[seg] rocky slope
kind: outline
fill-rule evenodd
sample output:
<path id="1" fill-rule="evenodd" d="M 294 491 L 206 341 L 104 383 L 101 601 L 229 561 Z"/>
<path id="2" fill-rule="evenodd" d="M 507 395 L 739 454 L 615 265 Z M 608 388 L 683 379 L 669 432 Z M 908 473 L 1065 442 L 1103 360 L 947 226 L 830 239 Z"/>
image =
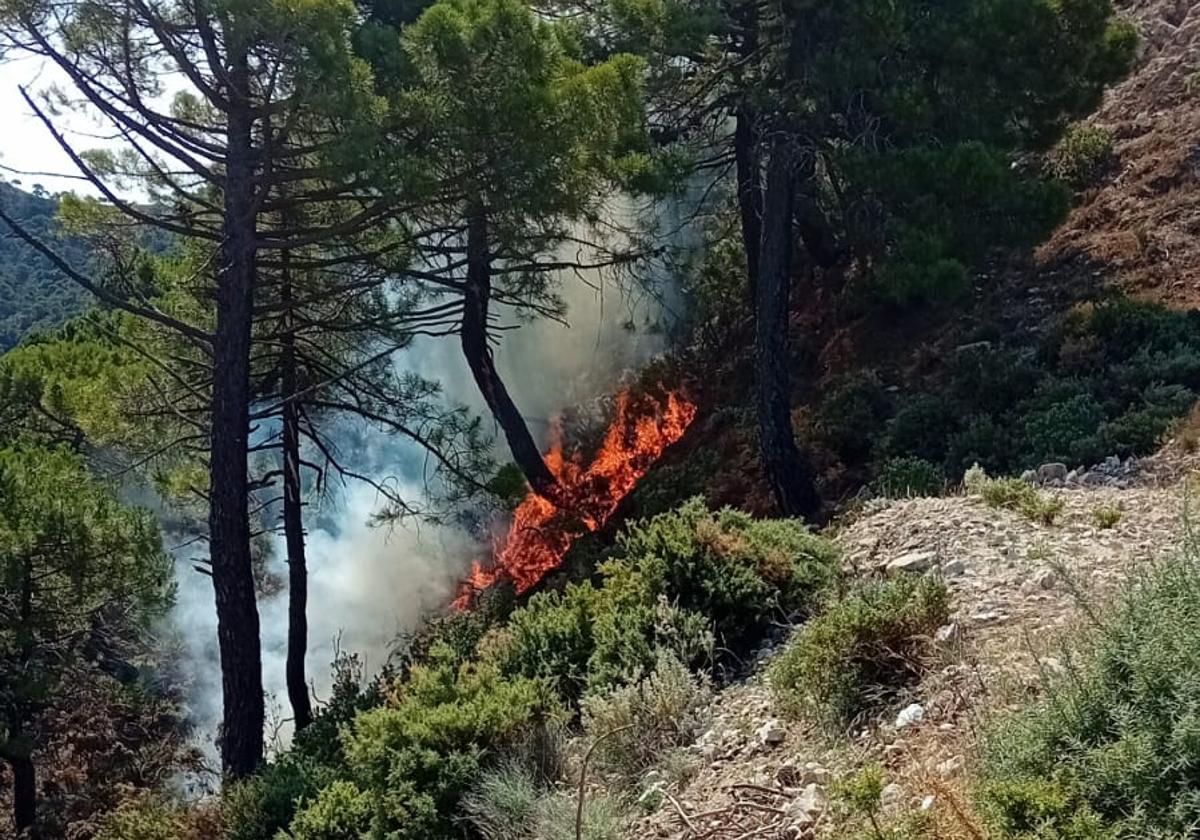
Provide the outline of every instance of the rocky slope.
<path id="1" fill-rule="evenodd" d="M 836 534 L 850 568 L 864 573 L 915 574 L 939 570 L 953 593 L 954 620 L 937 632 L 935 666 L 882 717 L 862 721 L 841 735 L 779 716 L 762 675 L 721 692 L 712 707 L 710 724 L 690 750 L 697 770 L 685 784 L 662 784 L 661 805 L 637 824 L 629 836 L 699 840 L 839 836 L 837 821 L 827 803 L 830 782 L 865 764 L 878 762 L 886 770 L 885 809 L 921 811 L 951 828 L 944 836 L 972 836 L 971 819 L 960 795 L 982 719 L 1004 706 L 1026 701 L 1038 692 L 1043 674 L 1060 670 L 1061 645 L 1092 619 L 1125 580 L 1178 545 L 1184 531 L 1190 479 L 1197 457 L 1168 452 L 1069 484 L 1054 476 L 1045 490 L 1061 500 L 1064 509 L 1053 525 L 1042 524 L 963 495 L 872 503 Z M 759 657 L 764 665 L 774 652 L 766 648 Z M 658 787 L 660 776 L 652 774 L 647 785 Z"/>

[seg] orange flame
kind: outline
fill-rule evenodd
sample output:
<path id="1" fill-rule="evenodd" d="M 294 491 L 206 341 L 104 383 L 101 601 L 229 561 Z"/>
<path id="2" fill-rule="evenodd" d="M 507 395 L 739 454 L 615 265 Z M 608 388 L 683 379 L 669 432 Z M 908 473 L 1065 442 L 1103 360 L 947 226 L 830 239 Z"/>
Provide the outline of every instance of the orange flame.
<path id="1" fill-rule="evenodd" d="M 622 501 L 668 446 L 680 439 L 696 415 L 696 406 L 685 398 L 670 392 L 664 404 L 649 397 L 635 399 L 625 390 L 616 397 L 616 415 L 595 458 L 585 468 L 579 455 L 567 459 L 557 432 L 545 460 L 562 488 L 557 504 L 530 491 L 515 511 L 507 535 L 490 569 L 476 563 L 454 606 L 463 608 L 469 605 L 474 594 L 505 578 L 512 581 L 518 594 L 527 591 L 561 563 L 567 551 L 581 534 L 601 528 Z"/>

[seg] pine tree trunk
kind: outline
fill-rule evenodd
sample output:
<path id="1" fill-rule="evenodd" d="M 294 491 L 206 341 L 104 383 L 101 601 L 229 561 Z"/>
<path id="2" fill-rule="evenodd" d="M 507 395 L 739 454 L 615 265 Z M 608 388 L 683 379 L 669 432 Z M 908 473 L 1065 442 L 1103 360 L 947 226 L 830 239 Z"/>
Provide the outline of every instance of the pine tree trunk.
<path id="1" fill-rule="evenodd" d="M 300 405 L 296 396 L 299 390 L 296 363 L 294 314 L 291 308 L 292 292 L 287 253 L 285 251 L 281 289 L 284 325 L 282 333 L 281 382 L 285 402 L 282 409 L 283 515 L 289 579 L 288 616 L 288 639 L 285 670 L 287 690 L 296 730 L 302 730 L 312 722 L 313 714 L 306 676 L 305 664 L 307 645 L 307 569 L 303 514 L 300 451 Z"/>
<path id="2" fill-rule="evenodd" d="M 773 147 L 767 167 L 762 223 L 761 246 L 756 301 L 756 346 L 757 410 L 764 469 L 781 513 L 787 516 L 809 517 L 818 512 L 820 504 L 811 468 L 795 442 L 791 419 L 790 357 L 788 344 L 789 302 L 794 241 L 792 220 L 795 182 L 794 154 L 786 140 Z"/>
<path id="3" fill-rule="evenodd" d="M 253 177 L 252 117 L 248 103 L 248 67 L 245 52 L 230 44 L 230 100 L 223 235 L 216 299 L 217 307 L 214 348 L 211 423 L 209 527 L 212 575 L 218 622 L 218 636 L 223 685 L 222 763 L 226 773 L 235 778 L 252 774 L 262 762 L 264 714 L 260 630 L 252 568 L 248 506 L 248 443 L 250 376 L 250 352 L 256 243 Z"/>
<path id="4" fill-rule="evenodd" d="M 8 760 L 13 776 L 13 805 L 14 823 L 17 837 L 23 840 L 35 840 L 38 836 L 36 825 L 36 811 L 37 803 L 35 766 L 29 753 L 10 755 Z"/>
<path id="5" fill-rule="evenodd" d="M 754 129 L 755 113 L 747 107 L 739 111 L 735 118 L 734 146 L 736 169 L 736 186 L 742 237 L 747 264 L 748 276 L 747 295 L 752 307 L 756 299 L 759 270 L 762 205 L 763 200 Z"/>
<path id="6" fill-rule="evenodd" d="M 545 498 L 555 499 L 559 484 L 546 464 L 524 420 L 498 374 L 488 342 L 488 324 L 490 292 L 490 260 L 487 215 L 482 208 L 473 208 L 468 219 L 467 248 L 468 268 L 461 335 L 463 353 L 485 401 L 504 433 L 514 460 L 521 469 L 534 491 Z"/>

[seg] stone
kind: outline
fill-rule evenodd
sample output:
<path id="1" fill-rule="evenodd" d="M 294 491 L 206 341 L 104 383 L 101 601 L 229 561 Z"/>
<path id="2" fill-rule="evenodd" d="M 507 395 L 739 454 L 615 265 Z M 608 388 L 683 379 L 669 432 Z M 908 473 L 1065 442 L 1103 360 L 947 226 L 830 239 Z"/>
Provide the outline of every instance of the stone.
<path id="1" fill-rule="evenodd" d="M 812 784 L 827 785 L 831 780 L 831 774 L 829 770 L 816 762 L 808 762 L 805 765 L 801 774 L 801 784 Z"/>
<path id="2" fill-rule="evenodd" d="M 889 574 L 921 573 L 930 569 L 936 564 L 937 554 L 933 551 L 912 551 L 898 557 L 887 563 L 886 569 Z"/>
<path id="3" fill-rule="evenodd" d="M 939 763 L 936 768 L 938 773 L 944 778 L 950 778 L 963 768 L 965 761 L 961 755 L 957 755 Z"/>
<path id="4" fill-rule="evenodd" d="M 1036 588 L 1044 590 L 1049 590 L 1054 588 L 1058 582 L 1058 577 L 1054 570 L 1050 569 L 1043 569 L 1034 574 L 1032 581 Z"/>
<path id="5" fill-rule="evenodd" d="M 892 782 L 885 786 L 882 790 L 880 796 L 880 803 L 883 808 L 888 809 L 895 807 L 901 803 L 903 796 L 903 788 L 898 783 Z"/>
<path id="6" fill-rule="evenodd" d="M 944 575 L 948 577 L 960 577 L 966 572 L 966 565 L 964 561 L 960 559 L 955 559 L 942 564 L 941 569 Z"/>
<path id="7" fill-rule="evenodd" d="M 920 807 L 921 812 L 927 812 L 933 809 L 936 802 L 936 796 L 932 794 L 927 794 L 922 800 Z"/>
<path id="8" fill-rule="evenodd" d="M 1068 469 L 1064 463 L 1053 462 L 1041 465 L 1037 470 L 1037 479 L 1039 483 L 1046 484 L 1053 482 L 1064 482 L 1068 474 Z"/>
<path id="9" fill-rule="evenodd" d="M 806 786 L 799 796 L 787 805 L 785 809 L 788 816 L 796 825 L 807 826 L 815 822 L 825 810 L 827 806 L 827 796 L 823 786 L 813 783 Z"/>
<path id="10" fill-rule="evenodd" d="M 1036 483 L 1038 478 L 1036 470 L 1029 469 L 1022 472 L 1019 479 L 1028 483 Z"/>
<path id="11" fill-rule="evenodd" d="M 923 721 L 925 714 L 925 709 L 921 704 L 913 703 L 903 709 L 897 716 L 895 723 L 895 729 L 902 730 L 917 725 Z"/>
<path id="12" fill-rule="evenodd" d="M 786 730 L 778 719 L 770 719 L 756 730 L 756 735 L 760 744 L 770 747 L 777 746 L 785 740 L 786 736 Z"/>
<path id="13" fill-rule="evenodd" d="M 948 644 L 956 642 L 960 640 L 962 635 L 960 626 L 956 623 L 951 623 L 940 627 L 935 632 L 934 637 L 936 642 L 942 644 Z"/>

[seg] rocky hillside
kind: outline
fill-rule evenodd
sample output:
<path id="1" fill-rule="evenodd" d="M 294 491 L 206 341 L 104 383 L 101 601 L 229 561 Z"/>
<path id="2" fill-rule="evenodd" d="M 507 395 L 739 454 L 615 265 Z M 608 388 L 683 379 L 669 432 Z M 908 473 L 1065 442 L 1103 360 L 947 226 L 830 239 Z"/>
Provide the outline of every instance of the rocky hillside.
<path id="1" fill-rule="evenodd" d="M 1178 304 L 1193 305 L 1200 300 L 1200 122 L 1200 5 L 1182 0 L 1127 0 L 1116 5 L 1137 24 L 1142 37 L 1142 53 L 1137 71 L 1110 91 L 1092 122 L 1113 132 L 1115 157 L 1105 178 L 1090 192 L 1068 221 L 1041 250 L 1038 257 L 1047 280 L 1062 276 L 1102 276 L 1115 279 L 1123 288 Z"/>
<path id="2" fill-rule="evenodd" d="M 1041 491 L 1062 503 L 1053 524 L 1041 523 L 967 495 L 872 502 L 835 536 L 851 569 L 860 576 L 940 574 L 950 588 L 952 618 L 935 632 L 934 659 L 921 680 L 905 689 L 881 715 L 860 719 L 843 735 L 783 716 L 762 674 L 719 693 L 699 738 L 689 749 L 697 765 L 693 778 L 674 788 L 653 770 L 647 778 L 645 800 L 662 803 L 628 835 L 632 838 L 792 838 L 804 836 L 842 836 L 830 802 L 830 786 L 864 766 L 878 764 L 885 773 L 881 813 L 917 812 L 952 829 L 945 836 L 976 836 L 963 789 L 971 768 L 981 724 L 1000 709 L 1019 706 L 1038 694 L 1046 676 L 1062 671 L 1063 646 L 1100 611 L 1125 580 L 1178 545 L 1183 527 L 1189 473 L 1196 459 L 1171 451 L 1139 463 L 1111 461 L 1089 474 L 1069 476 L 1063 465 L 1046 465 Z M 767 666 L 778 650 L 770 646 L 759 652 L 759 665 Z"/>

